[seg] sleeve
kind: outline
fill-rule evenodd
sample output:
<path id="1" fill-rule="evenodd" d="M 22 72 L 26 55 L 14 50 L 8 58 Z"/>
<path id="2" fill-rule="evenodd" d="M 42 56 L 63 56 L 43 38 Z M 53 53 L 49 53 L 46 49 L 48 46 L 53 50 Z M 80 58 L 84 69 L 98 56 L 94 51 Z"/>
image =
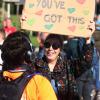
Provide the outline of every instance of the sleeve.
<path id="1" fill-rule="evenodd" d="M 84 59 L 86 55 L 87 57 L 89 54 L 89 58 L 91 56 L 92 58 L 92 55 L 94 47 L 94 41 L 93 37 L 91 37 L 90 42 L 91 43 L 86 43 L 86 39 L 84 38 L 79 38 L 79 40 L 78 44 L 79 42 L 78 47 L 79 51 L 78 49 L 79 53 L 79 57 L 81 57 L 81 59 Z"/>
<path id="2" fill-rule="evenodd" d="M 83 47 L 83 57 L 86 62 L 91 63 L 93 56 L 94 49 L 94 45 L 90 43 L 91 44 L 84 44 Z"/>
<path id="3" fill-rule="evenodd" d="M 37 86 L 38 92 L 38 100 L 57 100 L 57 98 L 53 89 L 49 81 L 44 77 L 40 75 L 37 75 L 35 78 L 35 82 Z"/>

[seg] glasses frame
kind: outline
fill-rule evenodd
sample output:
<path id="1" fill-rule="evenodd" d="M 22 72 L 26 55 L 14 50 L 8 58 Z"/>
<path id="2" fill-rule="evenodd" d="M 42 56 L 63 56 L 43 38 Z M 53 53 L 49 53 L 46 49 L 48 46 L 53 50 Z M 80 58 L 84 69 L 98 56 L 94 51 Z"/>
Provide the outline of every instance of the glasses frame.
<path id="1" fill-rule="evenodd" d="M 53 49 L 56 50 L 62 46 L 58 43 L 57 43 L 53 42 L 55 43 L 45 42 L 44 45 L 44 47 L 48 49 L 49 48 L 52 46 Z"/>

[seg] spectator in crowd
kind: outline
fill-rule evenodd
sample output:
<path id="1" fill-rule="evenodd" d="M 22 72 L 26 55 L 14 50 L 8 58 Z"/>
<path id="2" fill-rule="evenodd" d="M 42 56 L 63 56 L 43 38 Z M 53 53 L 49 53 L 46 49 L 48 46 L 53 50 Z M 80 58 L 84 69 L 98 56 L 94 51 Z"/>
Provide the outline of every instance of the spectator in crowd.
<path id="1" fill-rule="evenodd" d="M 75 67 L 73 68 L 75 77 L 77 84 L 78 90 L 81 98 L 83 98 L 85 100 L 91 100 L 92 97 L 93 99 L 93 92 L 95 89 L 95 87 L 97 83 L 97 81 L 95 85 L 95 81 L 96 77 L 94 77 L 94 71 L 96 67 L 98 69 L 99 68 L 98 65 L 99 61 L 98 56 L 96 51 L 95 53 L 95 43 L 93 37 L 91 37 L 90 41 L 91 46 L 87 47 L 87 50 L 85 50 L 84 45 L 86 45 L 86 39 L 81 37 L 68 36 L 68 39 L 67 44 L 64 45 L 65 48 L 64 49 L 65 53 L 66 51 L 67 57 L 67 58 L 71 60 L 72 62 L 72 67 Z M 96 76 L 97 75 L 97 71 L 95 71 Z M 89 51 L 87 52 L 83 53 L 85 52 L 83 51 Z M 95 29 L 94 27 L 93 29 Z"/>
<path id="2" fill-rule="evenodd" d="M 96 24 L 96 30 L 100 30 L 100 13 L 97 17 Z"/>
<path id="3" fill-rule="evenodd" d="M 95 16 L 96 26 L 96 30 L 100 30 L 100 0 L 96 0 L 96 7 Z"/>
<path id="4" fill-rule="evenodd" d="M 0 29 L 0 50 L 1 48 L 1 47 L 6 37 L 6 35 L 3 29 Z"/>
<path id="5" fill-rule="evenodd" d="M 37 55 L 37 57 L 42 58 L 44 54 L 44 42 L 49 33 L 45 32 L 38 32 L 37 37 L 37 38 L 39 45 L 39 51 Z"/>
<path id="6" fill-rule="evenodd" d="M 95 46 L 93 52 L 94 52 L 93 56 L 92 65 L 93 66 L 92 69 L 95 81 L 95 85 L 96 91 L 94 93 L 97 95 L 93 96 L 96 98 L 93 100 L 99 100 L 100 98 L 99 94 L 100 96 L 100 55 L 98 50 Z"/>
<path id="7" fill-rule="evenodd" d="M 93 53 L 94 47 L 94 46 L 91 42 L 90 44 L 92 45 L 88 45 L 87 48 L 84 48 L 84 44 L 85 46 L 86 44 L 87 43 L 83 44 L 82 51 L 80 49 L 80 53 L 78 54 L 80 54 L 78 59 L 74 59 L 73 62 L 73 66 L 74 68 L 72 69 L 75 69 L 74 72 L 77 83 L 79 93 L 81 98 L 83 98 L 83 100 L 91 100 L 91 94 L 94 89 L 95 91 L 95 80 L 94 80 L 92 68 L 93 68 L 92 63 L 94 52 Z"/>
<path id="8" fill-rule="evenodd" d="M 3 29 L 0 29 L 0 72 L 2 69 L 2 64 L 3 62 L 1 56 L 1 48 L 3 43 L 5 39 L 5 33 Z"/>
<path id="9" fill-rule="evenodd" d="M 95 12 L 97 18 L 100 13 L 100 0 L 96 0 L 96 11 Z"/>
<path id="10" fill-rule="evenodd" d="M 17 78 L 25 71 L 27 71 L 27 69 L 31 68 L 32 71 L 31 63 L 31 59 L 32 51 L 33 51 L 31 46 L 30 43 L 31 43 L 29 37 L 23 32 L 18 31 L 16 32 L 15 32 L 7 36 L 6 40 L 5 38 L 3 45 L 2 46 L 1 52 L 2 51 L 3 67 L 3 76 L 10 77 L 8 78 L 13 80 Z M 41 75 L 37 74 L 35 75 L 34 75 L 27 85 L 22 95 L 21 100 L 57 100 L 56 96 L 53 90 L 51 85 L 47 79 Z"/>
<path id="11" fill-rule="evenodd" d="M 71 58 L 77 59 L 79 57 L 78 48 L 78 38 L 73 36 L 67 36 L 63 43 L 64 45 L 64 51 L 68 59 L 73 59 Z"/>
<path id="12" fill-rule="evenodd" d="M 2 22 L 2 28 L 4 29 L 6 26 L 6 20 L 5 18 Z"/>
<path id="13" fill-rule="evenodd" d="M 6 18 L 3 22 L 3 28 L 6 34 L 7 37 L 9 34 L 11 34 L 17 30 L 16 27 L 12 26 L 12 22 L 10 18 Z"/>

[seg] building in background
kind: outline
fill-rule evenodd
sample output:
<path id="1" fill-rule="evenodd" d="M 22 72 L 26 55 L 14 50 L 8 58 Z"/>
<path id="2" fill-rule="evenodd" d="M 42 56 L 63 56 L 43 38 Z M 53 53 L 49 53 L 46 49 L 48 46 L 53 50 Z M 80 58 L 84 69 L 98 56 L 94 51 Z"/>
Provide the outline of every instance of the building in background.
<path id="1" fill-rule="evenodd" d="M 18 14 L 18 15 L 22 13 L 23 5 L 25 1 L 26 0 L 2 0 L 1 2 L 0 0 L 0 5 L 1 9 L 2 17 L 6 17 L 4 16 L 9 17 L 14 14 Z M 5 12 L 7 13 L 4 13 Z"/>

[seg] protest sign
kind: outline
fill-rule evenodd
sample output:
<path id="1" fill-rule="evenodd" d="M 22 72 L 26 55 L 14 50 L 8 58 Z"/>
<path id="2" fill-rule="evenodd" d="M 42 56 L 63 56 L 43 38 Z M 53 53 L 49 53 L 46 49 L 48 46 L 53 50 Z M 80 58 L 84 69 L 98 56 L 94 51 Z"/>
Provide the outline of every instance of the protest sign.
<path id="1" fill-rule="evenodd" d="M 92 20 L 93 20 L 95 11 L 95 0 L 26 0 L 25 5 L 22 16 L 25 16 L 26 19 L 22 21 L 21 26 L 22 29 L 26 29 L 35 31 L 46 32 L 59 34 L 66 35 L 71 35 L 76 36 L 87 37 L 91 35 L 93 33 L 89 33 L 87 30 L 87 27 L 91 19 Z"/>

